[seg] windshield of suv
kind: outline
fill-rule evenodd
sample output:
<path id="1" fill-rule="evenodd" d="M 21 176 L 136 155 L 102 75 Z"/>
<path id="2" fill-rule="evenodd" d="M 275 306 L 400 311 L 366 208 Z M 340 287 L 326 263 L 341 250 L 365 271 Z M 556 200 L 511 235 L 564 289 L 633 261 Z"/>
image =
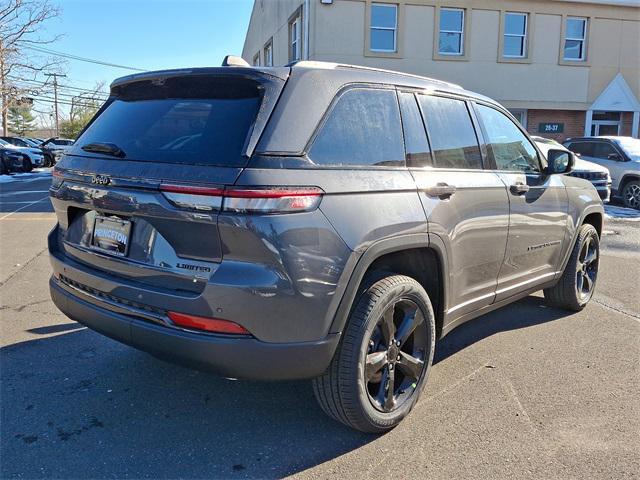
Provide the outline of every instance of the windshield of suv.
<path id="1" fill-rule="evenodd" d="M 120 153 L 107 158 L 154 162 L 227 166 L 244 166 L 246 160 L 242 155 L 246 139 L 256 118 L 262 97 L 261 90 L 255 82 L 237 78 L 193 77 L 182 77 L 161 81 L 142 81 L 116 88 L 115 94 L 95 120 L 77 140 L 75 154 L 82 155 L 89 153 L 108 154 L 105 145 Z"/>
<path id="2" fill-rule="evenodd" d="M 623 137 L 615 140 L 619 145 L 628 155 L 632 157 L 636 160 L 640 159 L 640 139 L 636 139 L 631 137 Z"/>

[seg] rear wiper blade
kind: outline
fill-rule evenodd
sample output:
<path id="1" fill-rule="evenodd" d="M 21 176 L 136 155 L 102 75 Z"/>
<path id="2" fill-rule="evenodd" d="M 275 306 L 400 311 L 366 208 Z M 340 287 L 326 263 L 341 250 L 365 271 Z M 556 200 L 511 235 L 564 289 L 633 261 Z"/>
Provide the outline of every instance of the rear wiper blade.
<path id="1" fill-rule="evenodd" d="M 84 151 L 103 154 L 113 156 L 120 158 L 126 157 L 126 153 L 122 149 L 116 145 L 112 143 L 103 143 L 98 142 L 87 144 L 81 147 Z"/>

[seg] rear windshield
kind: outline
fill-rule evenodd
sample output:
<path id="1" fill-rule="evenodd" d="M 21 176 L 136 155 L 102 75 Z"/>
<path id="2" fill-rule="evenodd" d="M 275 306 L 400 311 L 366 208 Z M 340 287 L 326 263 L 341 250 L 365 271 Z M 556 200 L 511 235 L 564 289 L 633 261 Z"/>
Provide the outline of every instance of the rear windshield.
<path id="1" fill-rule="evenodd" d="M 139 161 L 224 166 L 244 166 L 247 160 L 243 156 L 245 142 L 257 115 L 261 102 L 262 90 L 255 81 L 237 78 L 233 80 L 213 77 L 178 78 L 138 82 L 114 89 L 114 95 L 99 115 L 75 143 L 75 154 L 94 154 L 84 152 L 79 148 L 96 143 L 116 145 L 124 154 L 110 158 Z"/>

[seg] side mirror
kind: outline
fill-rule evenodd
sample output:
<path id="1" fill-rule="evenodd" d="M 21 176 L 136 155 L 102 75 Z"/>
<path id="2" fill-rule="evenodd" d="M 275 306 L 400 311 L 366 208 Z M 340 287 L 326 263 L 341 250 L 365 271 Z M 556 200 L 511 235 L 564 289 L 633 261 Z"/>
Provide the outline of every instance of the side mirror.
<path id="1" fill-rule="evenodd" d="M 548 162 L 547 173 L 552 174 L 561 174 L 568 173 L 572 170 L 574 163 L 574 153 L 565 150 L 555 149 L 550 149 L 547 153 L 547 158 Z"/>
<path id="2" fill-rule="evenodd" d="M 622 160 L 621 156 L 617 153 L 612 153 L 607 156 L 607 157 L 609 160 L 620 161 Z"/>

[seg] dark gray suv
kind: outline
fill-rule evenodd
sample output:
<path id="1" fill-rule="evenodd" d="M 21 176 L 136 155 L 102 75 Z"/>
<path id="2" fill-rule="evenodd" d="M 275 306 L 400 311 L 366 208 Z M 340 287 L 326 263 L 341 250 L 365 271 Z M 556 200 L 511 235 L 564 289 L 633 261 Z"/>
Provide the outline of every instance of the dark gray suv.
<path id="1" fill-rule="evenodd" d="M 432 362 L 435 341 L 464 322 L 542 289 L 552 305 L 578 311 L 591 299 L 597 276 L 603 207 L 595 188 L 585 180 L 562 175 L 571 169 L 573 154 L 564 150 L 549 150 L 546 160 L 510 114 L 496 102 L 444 82 L 392 72 L 342 65 L 303 62 L 280 68 L 227 67 L 153 72 L 124 77 L 112 83 L 110 98 L 57 165 L 50 193 L 59 222 L 48 238 L 53 271 L 50 285 L 53 301 L 64 314 L 101 333 L 152 354 L 231 377 L 274 380 L 311 378 L 320 407 L 335 419 L 364 432 L 383 432 L 397 425 L 416 403 Z"/>

